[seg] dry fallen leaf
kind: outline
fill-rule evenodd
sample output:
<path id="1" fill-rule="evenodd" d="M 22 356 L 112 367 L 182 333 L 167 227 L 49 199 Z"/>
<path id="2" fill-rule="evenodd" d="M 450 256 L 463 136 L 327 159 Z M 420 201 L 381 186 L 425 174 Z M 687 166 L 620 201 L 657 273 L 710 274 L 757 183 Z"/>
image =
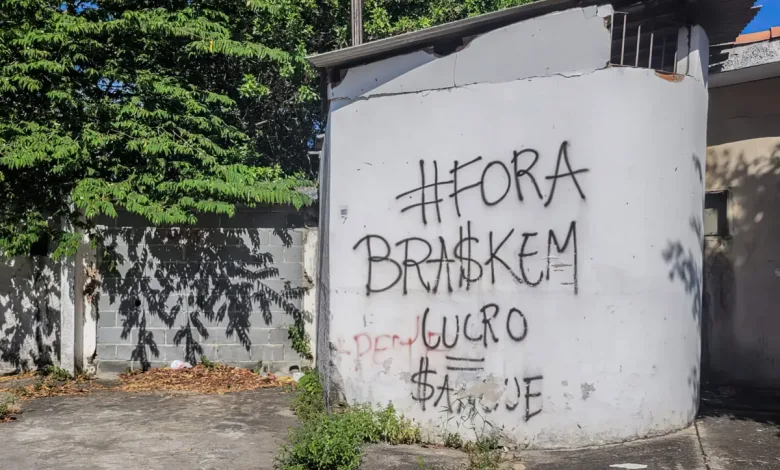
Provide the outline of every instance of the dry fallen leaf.
<path id="1" fill-rule="evenodd" d="M 64 381 L 59 381 L 49 377 L 43 377 L 34 383 L 20 387 L 0 388 L 0 391 L 9 392 L 13 394 L 22 400 L 26 400 L 38 398 L 60 396 L 83 395 L 89 394 L 91 391 L 105 388 L 89 378 L 81 377 Z"/>
<path id="2" fill-rule="evenodd" d="M 159 391 L 181 391 L 211 394 L 220 394 L 244 391 L 261 388 L 277 387 L 295 382 L 290 377 L 278 378 L 272 375 L 264 377 L 256 374 L 248 369 L 237 368 L 224 365 L 217 365 L 212 368 L 207 368 L 201 364 L 188 369 L 175 369 L 165 368 L 155 369 L 142 373 L 120 374 L 121 390 L 138 392 Z"/>
<path id="3" fill-rule="evenodd" d="M 261 376 L 247 369 L 237 368 L 219 364 L 211 368 L 200 365 L 187 369 L 174 370 L 169 368 L 153 369 L 144 373 L 138 372 L 120 375 L 121 387 L 108 389 L 89 378 L 81 376 L 65 381 L 57 380 L 51 377 L 41 377 L 33 383 L 23 386 L 0 387 L 0 392 L 9 392 L 22 400 L 27 400 L 46 397 L 86 395 L 95 390 L 115 390 L 131 392 L 176 391 L 210 394 L 220 394 L 245 391 L 260 388 L 278 387 L 295 383 L 291 377 L 277 377 L 272 374 Z M 36 377 L 35 373 L 11 376 L 15 379 Z"/>
<path id="4" fill-rule="evenodd" d="M 37 374 L 33 371 L 28 371 L 30 372 L 26 372 L 19 374 L 12 374 L 0 376 L 0 383 L 10 381 L 17 381 L 23 379 L 30 379 L 35 378 Z"/>

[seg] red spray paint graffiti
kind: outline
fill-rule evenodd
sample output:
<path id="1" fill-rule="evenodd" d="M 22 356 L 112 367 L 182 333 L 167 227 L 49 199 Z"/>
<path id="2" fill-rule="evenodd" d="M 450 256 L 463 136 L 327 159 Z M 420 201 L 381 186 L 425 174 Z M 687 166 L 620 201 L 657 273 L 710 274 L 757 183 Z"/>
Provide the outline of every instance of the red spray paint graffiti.
<path id="1" fill-rule="evenodd" d="M 374 364 L 380 365 L 396 351 L 406 349 L 408 357 L 409 363 L 412 363 L 412 352 L 414 344 L 420 339 L 420 333 L 421 317 L 418 315 L 415 320 L 414 334 L 409 336 L 396 334 L 379 334 L 362 332 L 353 336 L 351 340 L 338 339 L 337 348 L 338 355 L 352 356 L 354 355 L 358 361 L 369 360 Z M 428 332 L 429 340 L 438 336 L 438 333 Z M 356 364 L 356 370 L 359 368 Z"/>

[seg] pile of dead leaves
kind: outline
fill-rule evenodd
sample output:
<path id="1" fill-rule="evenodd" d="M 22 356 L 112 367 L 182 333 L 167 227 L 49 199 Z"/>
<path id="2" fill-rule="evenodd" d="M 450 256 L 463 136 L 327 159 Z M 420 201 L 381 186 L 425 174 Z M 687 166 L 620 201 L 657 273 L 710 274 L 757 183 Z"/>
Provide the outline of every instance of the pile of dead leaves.
<path id="1" fill-rule="evenodd" d="M 4 388 L 0 388 L 0 391 L 10 392 L 22 400 L 60 396 L 86 395 L 92 391 L 103 388 L 92 379 L 85 377 L 77 377 L 73 379 L 61 380 L 47 376 L 39 376 L 34 382 L 26 385 Z"/>
<path id="2" fill-rule="evenodd" d="M 200 364 L 191 368 L 174 370 L 169 368 L 153 369 L 149 371 L 124 374 L 120 375 L 121 390 L 133 392 L 175 391 L 211 394 L 220 394 L 244 391 L 260 388 L 278 387 L 294 383 L 292 379 L 287 377 L 277 377 L 271 374 L 264 376 L 259 375 L 247 369 L 237 368 L 219 364 L 208 367 Z"/>
<path id="3" fill-rule="evenodd" d="M 34 379 L 38 374 L 33 371 L 26 371 L 28 372 L 17 373 L 13 373 L 6 375 L 0 376 L 0 389 L 2 389 L 4 385 L 10 383 L 28 379 Z"/>

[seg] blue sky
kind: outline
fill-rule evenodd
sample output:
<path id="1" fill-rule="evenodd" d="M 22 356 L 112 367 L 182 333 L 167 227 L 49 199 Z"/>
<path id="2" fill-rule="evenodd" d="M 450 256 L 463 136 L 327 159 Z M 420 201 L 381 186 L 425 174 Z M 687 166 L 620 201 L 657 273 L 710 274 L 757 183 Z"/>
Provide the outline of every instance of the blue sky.
<path id="1" fill-rule="evenodd" d="M 758 0 L 755 5 L 763 5 L 755 19 L 744 29 L 743 33 L 751 33 L 766 30 L 773 26 L 780 26 L 780 0 Z"/>

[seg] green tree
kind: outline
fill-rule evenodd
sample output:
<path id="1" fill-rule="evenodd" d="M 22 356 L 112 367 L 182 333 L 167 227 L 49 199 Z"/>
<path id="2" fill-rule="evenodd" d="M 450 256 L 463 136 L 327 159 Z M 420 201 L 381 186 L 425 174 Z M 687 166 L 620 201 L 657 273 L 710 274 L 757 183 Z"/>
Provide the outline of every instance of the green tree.
<path id="1" fill-rule="evenodd" d="M 155 224 L 185 224 L 195 222 L 198 213 L 233 214 L 236 204 L 283 203 L 299 206 L 310 201 L 295 189 L 316 176 L 316 163 L 306 157 L 315 136 L 323 128 L 318 75 L 306 62 L 305 56 L 346 46 L 350 43 L 349 0 L 99 0 L 92 2 L 41 0 L 0 0 L 0 255 L 26 255 L 34 243 L 50 238 L 57 243 L 56 255 L 72 252 L 77 240 L 74 227 L 93 233 L 92 220 L 99 215 L 116 216 L 119 208 L 144 216 Z M 367 41 L 528 2 L 524 0 L 366 0 L 364 16 Z"/>
<path id="2" fill-rule="evenodd" d="M 437 25 L 532 2 L 533 0 L 408 0 L 404 1 L 392 0 L 364 0 L 364 21 L 365 41 L 370 41 L 425 28 Z M 350 25 L 349 12 L 350 0 L 334 0 L 334 4 L 338 5 L 337 9 L 340 21 L 333 29 L 335 42 L 340 46 L 348 45 L 350 38 Z"/>
<path id="3" fill-rule="evenodd" d="M 101 0 L 98 4 L 44 0 L 4 0 L 0 2 L 0 252 L 6 255 L 26 254 L 34 243 L 51 234 L 59 244 L 56 255 L 72 251 L 76 240 L 71 227 L 90 229 L 91 220 L 100 215 L 116 216 L 118 207 L 143 216 L 153 223 L 185 224 L 194 222 L 198 212 L 234 213 L 235 203 L 286 203 L 300 206 L 309 200 L 294 189 L 305 182 L 291 175 L 299 168 L 278 166 L 286 157 L 275 150 L 298 151 L 313 132 L 305 103 L 317 97 L 302 78 L 311 73 L 305 62 L 303 43 L 288 44 L 287 49 L 263 42 L 264 20 L 289 13 L 282 2 L 174 0 L 166 1 Z M 309 27 L 301 17 L 288 16 L 284 25 L 276 25 L 278 35 Z M 286 149 L 278 128 L 291 127 L 286 138 L 300 141 Z M 276 118 L 269 137 L 263 123 Z"/>

